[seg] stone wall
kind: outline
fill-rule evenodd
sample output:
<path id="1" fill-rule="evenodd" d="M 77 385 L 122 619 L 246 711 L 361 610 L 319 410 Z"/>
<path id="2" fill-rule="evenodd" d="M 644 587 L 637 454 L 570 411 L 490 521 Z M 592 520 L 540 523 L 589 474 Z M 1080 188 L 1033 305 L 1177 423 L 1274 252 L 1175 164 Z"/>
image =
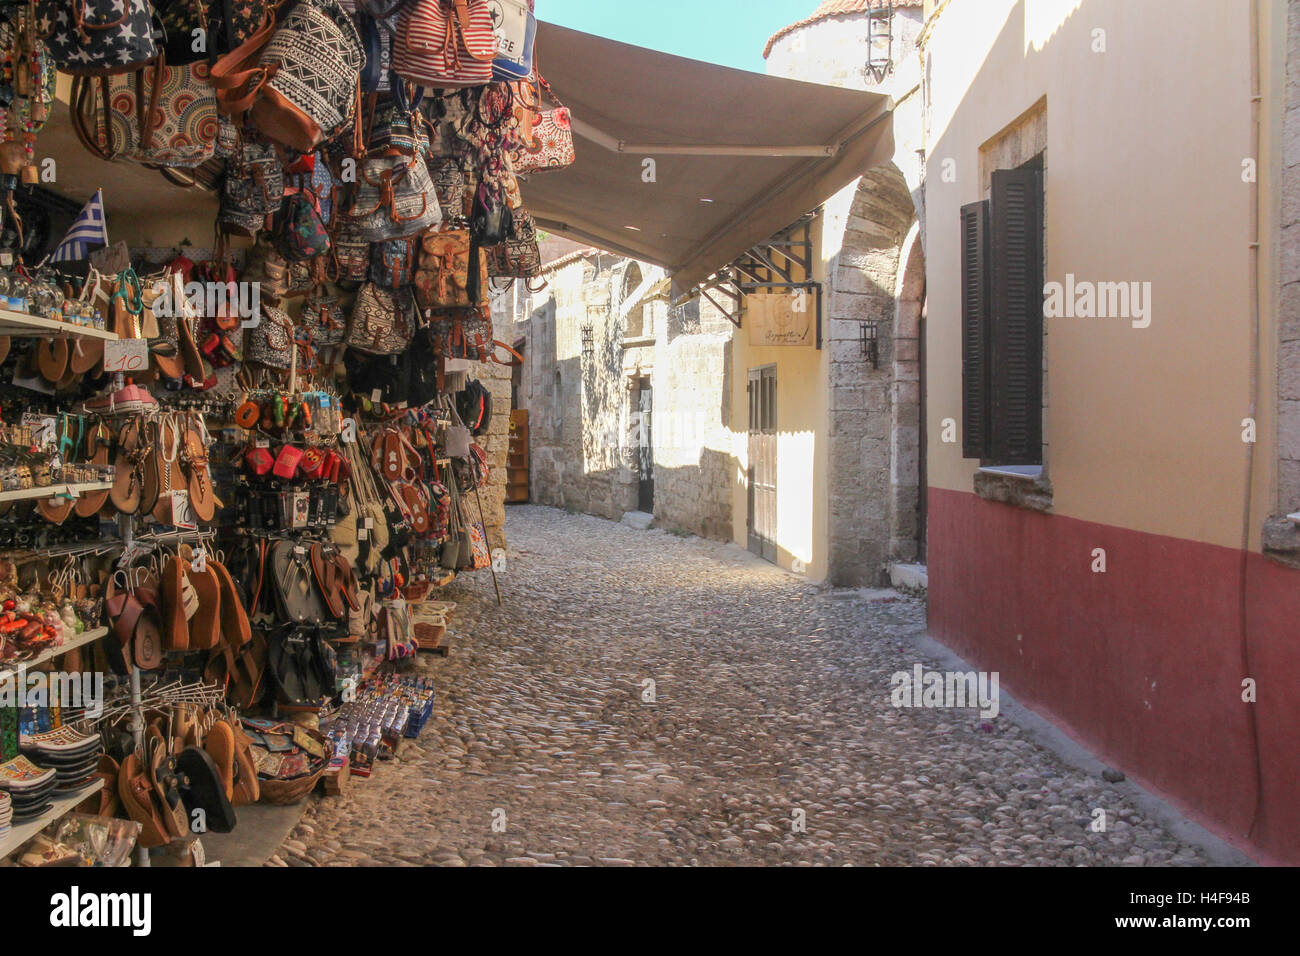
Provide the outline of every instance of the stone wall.
<path id="1" fill-rule="evenodd" d="M 774 75 L 792 76 L 812 82 L 857 89 L 874 88 L 874 78 L 864 71 L 870 57 L 868 40 L 869 16 L 859 12 L 838 15 L 803 26 L 773 42 L 767 56 L 767 73 Z M 913 55 L 922 26 L 922 10 L 919 5 L 904 6 L 896 3 L 891 29 L 894 38 L 892 56 L 896 64 Z"/>
<path id="2" fill-rule="evenodd" d="M 718 541 L 733 541 L 731 494 L 737 466 L 731 448 L 731 342 L 736 327 L 707 301 L 697 302 L 668 316 L 666 342 L 657 343 L 653 379 L 655 394 L 655 515 L 658 526 L 686 531 Z"/>
<path id="3" fill-rule="evenodd" d="M 1300 568 L 1300 531 L 1283 516 L 1300 511 L 1300 0 L 1290 0 L 1288 5 L 1287 42 L 1287 75 L 1281 192 L 1281 286 L 1279 298 L 1279 326 L 1277 395 L 1278 405 L 1278 497 L 1275 516 L 1266 524 L 1264 544 L 1269 554 Z"/>
<path id="4" fill-rule="evenodd" d="M 631 384 L 647 376 L 653 389 L 653 412 L 649 423 L 655 470 L 655 518 L 660 526 L 730 541 L 730 482 L 734 469 L 724 400 L 728 387 L 731 323 L 706 302 L 671 310 L 664 294 L 650 295 L 663 277 L 662 269 L 594 250 L 570 250 L 547 268 L 548 288 L 513 302 L 514 336 L 527 339 L 518 402 L 530 415 L 531 501 L 618 520 L 638 507 L 638 472 L 631 466 L 640 425 Z M 632 313 L 641 318 L 640 335 L 628 338 L 629 328 Z M 590 351 L 584 351 L 582 328 L 591 325 Z"/>
<path id="5" fill-rule="evenodd" d="M 893 166 L 870 170 L 860 181 L 848 216 L 841 250 L 830 266 L 826 346 L 830 351 L 829 445 L 830 463 L 829 581 L 838 586 L 875 585 L 884 581 L 894 536 L 893 460 L 896 418 L 894 405 L 898 375 L 917 383 L 917 338 L 895 342 L 896 293 L 902 245 L 914 218 L 908 185 Z M 861 352 L 861 322 L 878 322 L 878 369 Z"/>
<path id="6" fill-rule="evenodd" d="M 490 471 L 489 480 L 479 491 L 483 513 L 484 523 L 490 549 L 506 548 L 505 509 L 509 424 L 511 408 L 511 367 L 491 362 L 476 367 L 470 376 L 478 379 L 492 395 L 493 413 L 488 432 L 475 439 L 487 454 Z M 513 342 L 513 322 L 510 313 L 499 308 L 494 301 L 492 311 L 493 337 L 508 344 Z M 480 501 L 476 498 L 469 503 L 471 514 L 477 516 Z"/>
<path id="7" fill-rule="evenodd" d="M 828 412 L 829 433 L 827 579 L 837 586 L 867 586 L 886 583 L 890 561 L 917 561 L 924 529 L 920 525 L 921 312 L 924 298 L 923 210 L 920 205 L 923 164 L 922 68 L 917 43 L 923 23 L 920 3 L 895 3 L 893 22 L 892 69 L 881 80 L 864 70 L 869 57 L 869 16 L 860 10 L 841 12 L 803 25 L 773 40 L 768 52 L 767 72 L 776 75 L 887 94 L 898 101 L 893 117 L 895 156 L 891 165 L 866 171 L 855 186 L 847 216 L 841 196 L 831 200 L 822 249 L 836 253 L 827 261 L 824 346 L 829 351 Z M 878 368 L 861 351 L 862 324 L 865 320 L 877 322 Z"/>

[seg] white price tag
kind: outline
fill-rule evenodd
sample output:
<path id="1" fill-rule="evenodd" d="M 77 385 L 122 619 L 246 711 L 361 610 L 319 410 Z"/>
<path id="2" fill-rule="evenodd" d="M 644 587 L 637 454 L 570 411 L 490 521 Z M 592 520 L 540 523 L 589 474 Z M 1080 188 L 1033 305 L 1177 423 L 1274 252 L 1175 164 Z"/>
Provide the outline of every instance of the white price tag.
<path id="1" fill-rule="evenodd" d="M 178 529 L 185 530 L 195 530 L 197 526 L 197 520 L 190 506 L 188 491 L 184 490 L 174 490 L 170 492 L 172 511 L 172 525 Z"/>
<path id="2" fill-rule="evenodd" d="M 104 357 L 104 371 L 111 373 L 132 373 L 144 371 L 148 368 L 148 341 L 144 339 L 118 339 L 105 342 Z"/>
<path id="3" fill-rule="evenodd" d="M 125 548 L 117 563 L 118 567 L 127 568 L 131 566 L 136 559 L 148 553 L 151 549 L 133 543 Z"/>
<path id="4" fill-rule="evenodd" d="M 55 417 L 25 411 L 21 419 L 21 424 L 32 429 L 33 443 L 39 447 L 54 446 L 57 442 L 57 421 Z"/>

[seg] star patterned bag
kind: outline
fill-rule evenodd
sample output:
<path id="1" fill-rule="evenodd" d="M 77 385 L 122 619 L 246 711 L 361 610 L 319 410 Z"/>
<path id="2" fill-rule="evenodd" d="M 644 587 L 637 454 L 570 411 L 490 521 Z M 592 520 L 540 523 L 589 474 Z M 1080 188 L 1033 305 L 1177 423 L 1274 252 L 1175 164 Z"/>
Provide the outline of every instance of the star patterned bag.
<path id="1" fill-rule="evenodd" d="M 59 70 L 72 75 L 106 75 L 128 72 L 156 58 L 160 52 L 153 37 L 152 9 L 147 0 L 38 0 L 36 13 L 37 33 L 45 37 L 46 48 Z"/>

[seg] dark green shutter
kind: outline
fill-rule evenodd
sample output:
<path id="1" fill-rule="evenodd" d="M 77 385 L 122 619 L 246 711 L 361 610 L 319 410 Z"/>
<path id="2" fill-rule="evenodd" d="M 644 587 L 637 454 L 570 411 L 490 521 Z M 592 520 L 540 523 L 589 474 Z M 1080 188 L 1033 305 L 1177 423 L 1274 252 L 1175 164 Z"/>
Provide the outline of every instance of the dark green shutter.
<path id="1" fill-rule="evenodd" d="M 991 351 L 992 441 L 989 456 L 999 465 L 1042 464 L 1043 321 L 1042 194 L 1041 171 L 1033 167 L 993 172 L 990 226 L 991 250 Z"/>
<path id="2" fill-rule="evenodd" d="M 962 375 L 963 457 L 968 458 L 987 458 L 991 454 L 989 345 L 990 341 L 989 290 L 989 202 L 983 201 L 963 206 L 961 212 L 962 275 Z"/>

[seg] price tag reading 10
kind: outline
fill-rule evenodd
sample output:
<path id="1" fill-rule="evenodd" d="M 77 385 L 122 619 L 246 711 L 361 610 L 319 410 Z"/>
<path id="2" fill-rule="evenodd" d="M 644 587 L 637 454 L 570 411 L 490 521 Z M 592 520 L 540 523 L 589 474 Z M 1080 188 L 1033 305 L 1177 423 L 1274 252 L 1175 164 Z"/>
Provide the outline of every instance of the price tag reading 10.
<path id="1" fill-rule="evenodd" d="M 148 341 L 144 339 L 122 339 L 120 340 L 110 340 L 105 343 L 104 356 L 104 371 L 111 373 L 130 373 L 146 371 L 148 367 Z"/>

